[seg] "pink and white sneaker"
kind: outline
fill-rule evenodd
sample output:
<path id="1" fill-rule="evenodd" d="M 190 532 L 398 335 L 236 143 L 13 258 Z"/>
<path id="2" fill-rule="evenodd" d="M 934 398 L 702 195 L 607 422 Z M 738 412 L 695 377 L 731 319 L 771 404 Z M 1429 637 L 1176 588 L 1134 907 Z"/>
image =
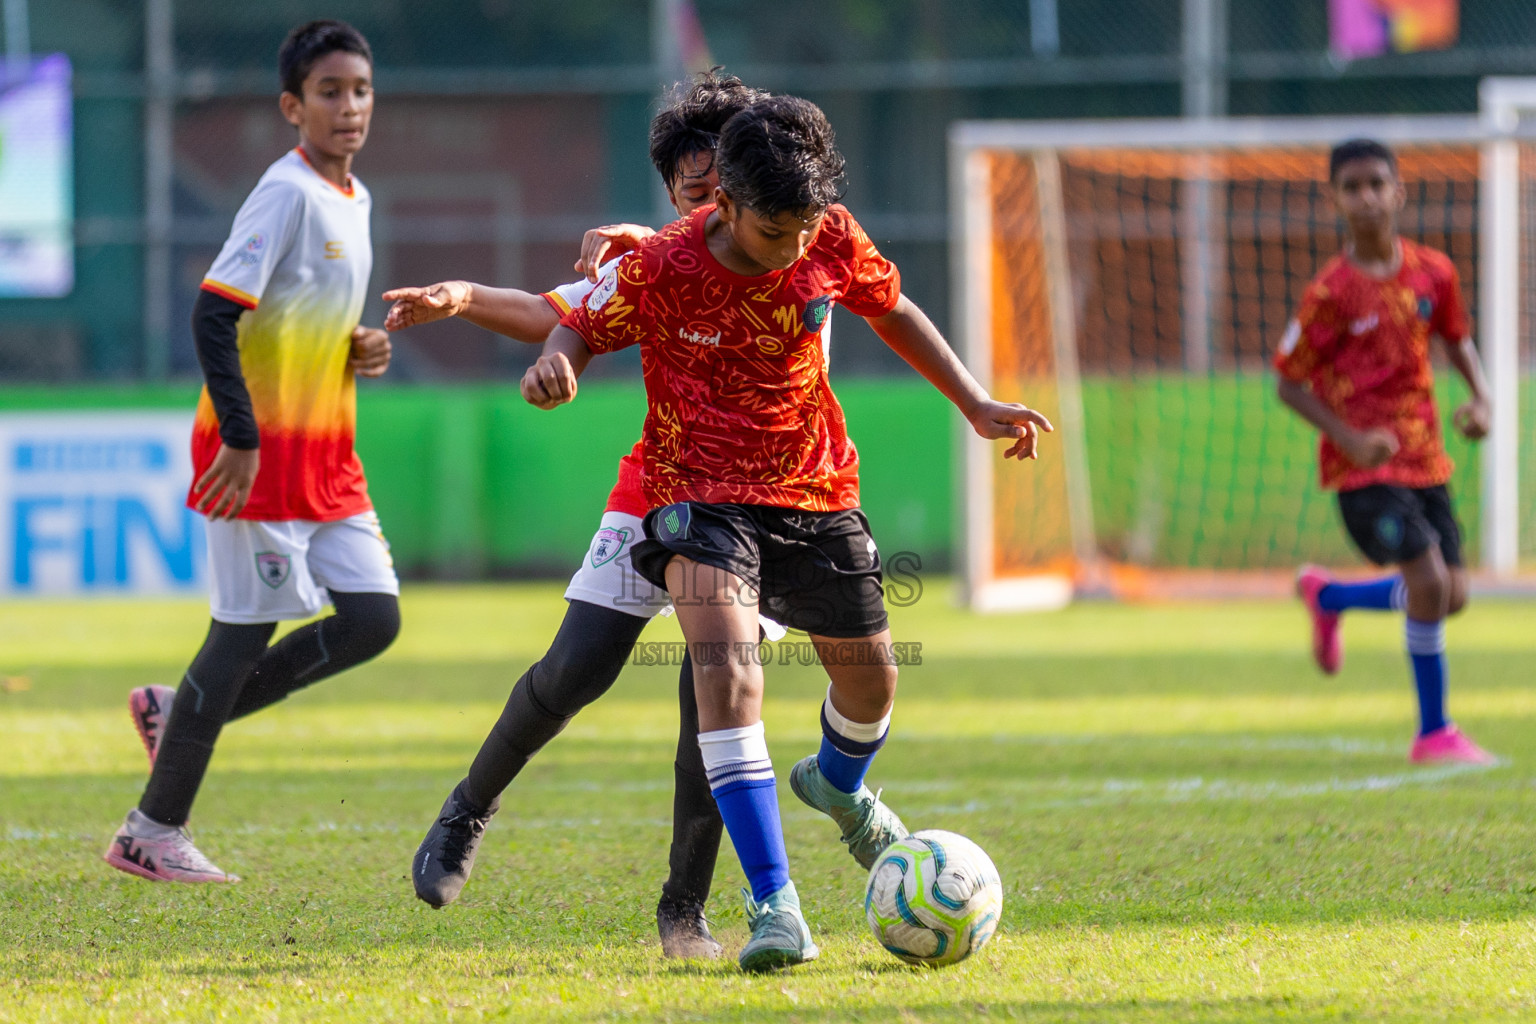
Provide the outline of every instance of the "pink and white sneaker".
<path id="1" fill-rule="evenodd" d="M 1441 728 L 1419 736 L 1415 739 L 1409 754 L 1409 761 L 1417 763 L 1442 763 L 1495 764 L 1499 759 L 1479 746 L 1458 729 L 1455 724 L 1447 724 Z"/>
<path id="2" fill-rule="evenodd" d="M 135 808 L 113 838 L 103 858 L 108 864 L 119 870 L 155 881 L 233 883 L 240 879 L 221 870 L 196 849 L 185 829 L 178 829 L 160 825 L 147 818 Z"/>
<path id="3" fill-rule="evenodd" d="M 137 732 L 145 748 L 152 767 L 156 759 L 159 744 L 163 736 L 166 723 L 170 716 L 176 691 L 166 686 L 152 685 L 131 690 L 129 701 L 129 709 Z"/>
<path id="4" fill-rule="evenodd" d="M 1312 648 L 1314 659 L 1322 671 L 1332 676 L 1338 672 L 1342 662 L 1342 644 L 1339 613 L 1326 611 L 1318 604 L 1318 595 L 1323 588 L 1334 581 L 1334 577 L 1324 569 L 1311 565 L 1304 565 L 1298 572 L 1295 591 L 1305 605 L 1312 620 Z"/>

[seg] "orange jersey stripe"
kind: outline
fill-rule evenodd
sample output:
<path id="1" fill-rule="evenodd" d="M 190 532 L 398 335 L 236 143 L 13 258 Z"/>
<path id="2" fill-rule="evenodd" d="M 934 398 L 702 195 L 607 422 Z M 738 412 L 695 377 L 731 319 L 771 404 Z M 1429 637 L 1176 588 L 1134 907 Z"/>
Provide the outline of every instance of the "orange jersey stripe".
<path id="1" fill-rule="evenodd" d="M 201 285 L 201 289 L 228 299 L 248 309 L 255 309 L 259 302 L 256 298 L 241 290 L 214 280 L 205 278 Z"/>

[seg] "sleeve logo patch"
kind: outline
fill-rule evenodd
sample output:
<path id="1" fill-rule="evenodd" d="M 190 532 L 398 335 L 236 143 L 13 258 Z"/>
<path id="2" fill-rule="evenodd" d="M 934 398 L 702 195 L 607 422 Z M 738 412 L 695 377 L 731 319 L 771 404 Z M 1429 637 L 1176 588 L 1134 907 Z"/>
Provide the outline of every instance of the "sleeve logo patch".
<path id="1" fill-rule="evenodd" d="M 616 267 L 609 270 L 587 298 L 586 305 L 590 312 L 599 312 L 616 293 L 618 285 L 618 272 Z"/>
<path id="2" fill-rule="evenodd" d="M 260 263 L 264 252 L 267 246 L 267 241 L 264 235 L 258 232 L 249 236 L 242 250 L 237 257 L 239 262 L 246 266 L 254 266 Z"/>

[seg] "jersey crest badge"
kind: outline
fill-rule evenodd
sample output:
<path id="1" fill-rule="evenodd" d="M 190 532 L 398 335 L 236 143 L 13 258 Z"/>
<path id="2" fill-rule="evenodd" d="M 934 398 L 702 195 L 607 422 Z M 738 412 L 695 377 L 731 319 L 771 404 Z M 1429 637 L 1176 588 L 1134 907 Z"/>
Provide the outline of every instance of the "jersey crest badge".
<path id="1" fill-rule="evenodd" d="M 808 333 L 818 333 L 830 314 L 832 295 L 824 295 L 811 300 L 806 304 L 802 317 L 803 329 Z"/>
<path id="2" fill-rule="evenodd" d="M 595 536 L 589 555 L 591 565 L 595 569 L 611 561 L 618 556 L 635 534 L 630 528 L 616 528 L 603 527 Z"/>
<path id="3" fill-rule="evenodd" d="M 275 590 L 281 587 L 289 579 L 291 568 L 291 559 L 289 555 L 272 552 L 259 552 L 254 556 L 259 576 L 266 585 Z"/>
<path id="4" fill-rule="evenodd" d="M 1434 309 L 1434 304 L 1432 298 L 1428 296 L 1419 296 L 1417 304 L 1417 309 L 1418 315 L 1421 320 L 1428 321 L 1431 319 Z"/>

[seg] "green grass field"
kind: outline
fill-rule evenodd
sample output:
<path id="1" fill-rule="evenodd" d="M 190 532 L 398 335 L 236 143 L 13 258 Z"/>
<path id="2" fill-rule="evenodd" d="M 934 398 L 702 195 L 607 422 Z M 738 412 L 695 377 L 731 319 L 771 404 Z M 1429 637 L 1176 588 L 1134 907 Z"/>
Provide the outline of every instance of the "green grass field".
<path id="1" fill-rule="evenodd" d="M 1306 658 L 1303 615 L 1286 603 L 1144 607 L 1084 604 L 1051 616 L 977 618 L 954 610 L 942 585 L 893 617 L 899 638 L 923 643 L 923 665 L 904 670 L 892 739 L 871 777 L 912 827 L 945 827 L 974 837 L 995 857 L 1008 891 L 1002 931 L 979 957 L 945 973 L 907 969 L 874 945 L 862 921 L 863 876 L 836 841 L 835 828 L 781 790 L 789 855 L 823 958 L 790 974 L 748 978 L 733 964 L 662 961 L 652 919 L 665 860 L 675 722 L 674 669 L 633 667 L 513 784 L 461 904 L 436 912 L 415 900 L 406 873 L 415 846 L 526 663 L 541 653 L 563 610 L 558 586 L 407 588 L 403 638 L 383 659 L 226 730 L 192 822 L 201 849 L 247 880 L 229 888 L 157 886 L 110 870 L 98 858 L 144 782 L 145 762 L 123 705 L 130 686 L 174 682 L 205 628 L 201 602 L 6 604 L 0 617 L 0 750 L 0 1020 L 88 1021 L 869 1020 L 1023 1019 L 1084 1021 L 1457 1020 L 1536 1018 L 1536 607 L 1484 601 L 1451 626 L 1452 710 L 1470 733 L 1507 760 L 1487 771 L 1409 767 L 1404 756 L 1414 715 L 1396 617 L 1355 617 L 1343 674 L 1324 680 Z M 816 744 L 820 670 L 773 667 L 765 717 L 780 773 Z M 739 870 L 726 846 L 709 911 L 730 954 L 745 940 Z M 677 639 L 669 619 L 653 625 L 646 639 Z"/>

